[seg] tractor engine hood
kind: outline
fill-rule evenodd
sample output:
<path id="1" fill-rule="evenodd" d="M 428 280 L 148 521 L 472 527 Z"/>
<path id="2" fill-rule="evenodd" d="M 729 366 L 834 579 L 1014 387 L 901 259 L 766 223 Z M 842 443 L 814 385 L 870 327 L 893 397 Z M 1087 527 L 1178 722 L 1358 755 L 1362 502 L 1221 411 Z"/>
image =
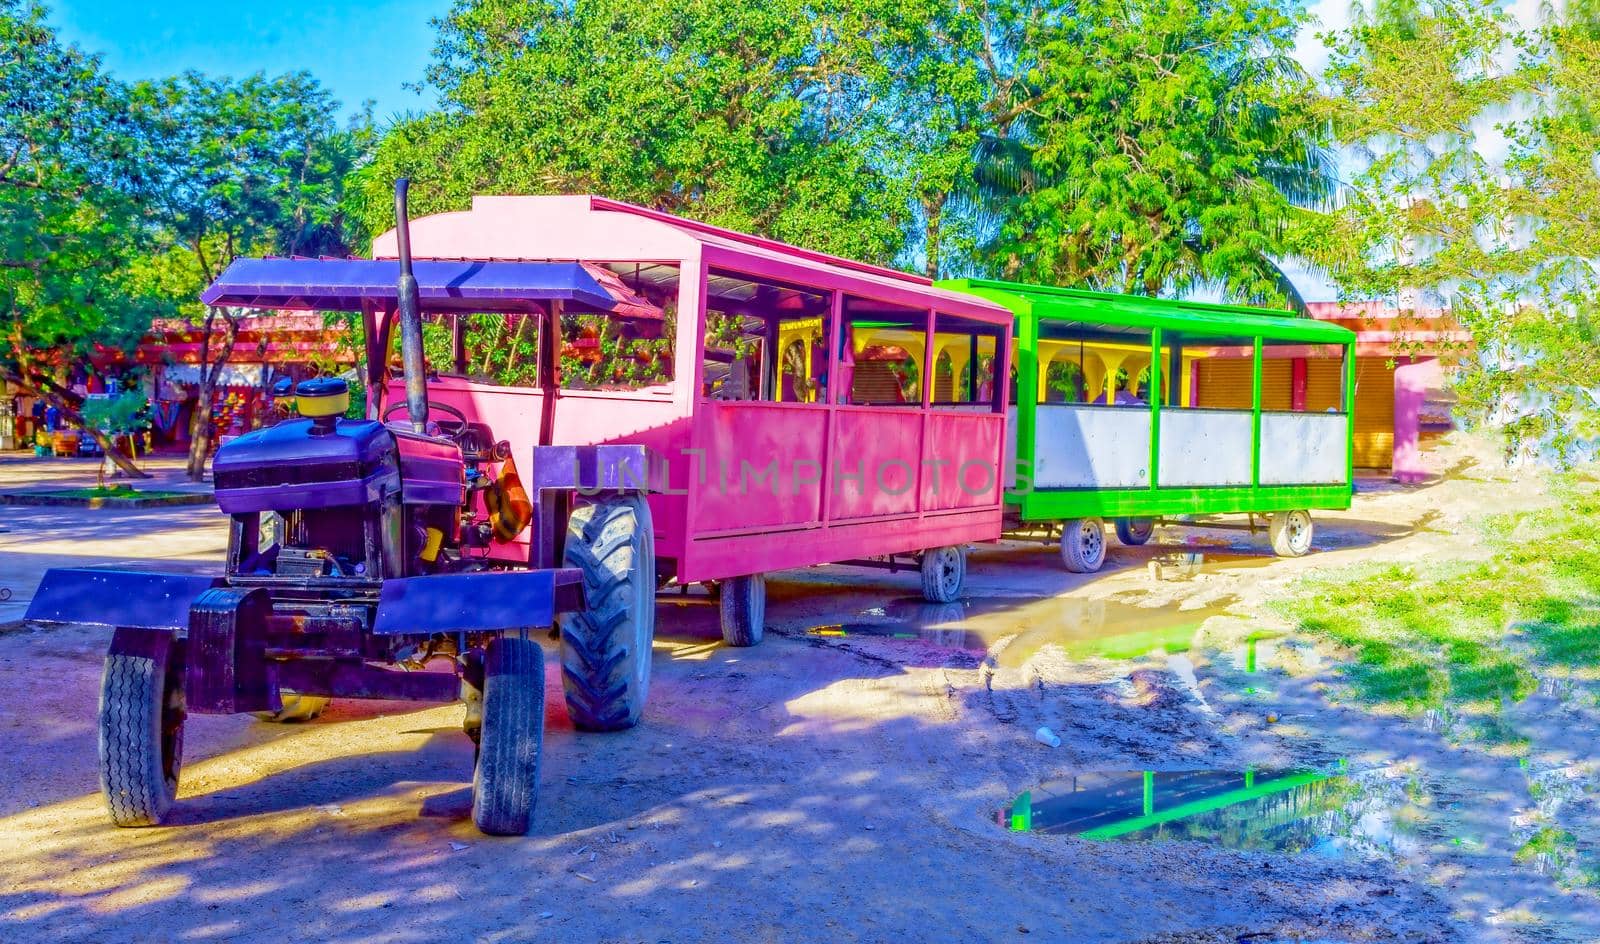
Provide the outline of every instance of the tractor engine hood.
<path id="1" fill-rule="evenodd" d="M 213 479 L 218 506 L 227 514 L 321 508 L 375 503 L 399 490 L 405 503 L 461 506 L 465 492 L 462 462 L 458 451 L 449 443 L 400 431 L 371 420 L 339 420 L 329 428 L 319 429 L 311 419 L 295 419 L 243 435 L 219 447 L 213 462 Z"/>

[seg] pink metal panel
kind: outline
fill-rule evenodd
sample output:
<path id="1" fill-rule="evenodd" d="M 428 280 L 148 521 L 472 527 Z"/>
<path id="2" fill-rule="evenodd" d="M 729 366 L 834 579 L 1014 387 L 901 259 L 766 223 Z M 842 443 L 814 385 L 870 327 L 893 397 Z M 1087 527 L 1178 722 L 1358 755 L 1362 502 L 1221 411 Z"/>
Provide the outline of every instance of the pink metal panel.
<path id="1" fill-rule="evenodd" d="M 709 533 L 811 524 L 819 520 L 821 511 L 823 446 L 827 417 L 827 407 L 808 404 L 703 401 L 695 420 L 695 445 L 704 455 L 672 456 L 673 464 L 682 464 L 694 483 L 693 534 L 698 537 Z"/>
<path id="2" fill-rule="evenodd" d="M 907 553 L 936 547 L 999 540 L 1001 517 L 996 508 L 892 518 L 841 522 L 807 532 L 694 538 L 678 561 L 678 575 L 684 581 L 708 580 L 895 553 Z"/>
<path id="3" fill-rule="evenodd" d="M 836 406 L 830 461 L 832 483 L 828 496 L 830 521 L 917 512 L 918 467 L 922 453 L 923 412 L 917 409 Z"/>
<path id="4" fill-rule="evenodd" d="M 930 412 L 927 440 L 922 455 L 924 474 L 921 504 L 926 511 L 997 506 L 1001 499 L 1000 488 L 1006 472 L 1001 466 L 1005 416 L 1001 414 L 935 410 Z"/>

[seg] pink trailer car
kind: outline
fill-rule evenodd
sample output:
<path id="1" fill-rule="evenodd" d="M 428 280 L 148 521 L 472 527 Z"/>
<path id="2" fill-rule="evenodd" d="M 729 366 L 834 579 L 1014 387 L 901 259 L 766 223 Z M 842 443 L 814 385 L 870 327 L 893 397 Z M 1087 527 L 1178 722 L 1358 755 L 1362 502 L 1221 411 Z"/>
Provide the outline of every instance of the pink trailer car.
<path id="1" fill-rule="evenodd" d="M 563 627 L 563 660 L 605 660 L 612 646 L 585 643 L 627 637 L 634 652 L 646 652 L 653 627 L 653 593 L 665 581 L 714 583 L 721 591 L 722 636 L 730 645 L 752 645 L 762 638 L 765 572 L 842 561 L 919 567 L 926 598 L 945 603 L 959 595 L 965 571 L 964 544 L 999 539 L 1005 478 L 1007 385 L 1012 313 L 986 300 L 933 287 L 924 279 L 595 197 L 476 197 L 469 211 L 422 217 L 410 224 L 416 259 L 579 262 L 616 300 L 605 313 L 557 296 L 476 312 L 424 299 L 428 399 L 446 424 L 458 414 L 506 443 L 511 463 L 532 470 L 535 446 L 570 446 L 580 479 L 598 487 L 621 478 L 648 477 L 648 504 L 550 509 L 568 493 L 527 484 L 536 508 L 530 527 L 486 542 L 489 560 L 530 562 L 549 555 L 584 570 L 589 607 Z M 402 409 L 406 399 L 392 310 L 366 311 L 371 415 Z M 374 258 L 395 258 L 397 239 L 392 231 L 374 241 Z M 606 692 L 572 691 L 568 699 L 607 701 Z M 647 446 L 649 469 L 625 466 Z M 592 664 L 568 677 L 595 678 Z"/>

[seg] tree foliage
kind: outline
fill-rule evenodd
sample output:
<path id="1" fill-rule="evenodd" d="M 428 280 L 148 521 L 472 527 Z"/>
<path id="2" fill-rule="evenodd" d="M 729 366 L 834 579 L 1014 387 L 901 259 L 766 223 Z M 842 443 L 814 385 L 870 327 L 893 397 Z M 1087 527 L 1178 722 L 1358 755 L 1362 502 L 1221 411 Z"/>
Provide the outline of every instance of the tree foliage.
<path id="1" fill-rule="evenodd" d="M 249 254 L 340 255 L 346 252 L 342 207 L 345 181 L 366 148 L 368 134 L 362 124 L 346 131 L 339 126 L 336 102 L 309 73 L 293 73 L 270 79 L 260 73 L 236 80 L 191 73 L 136 85 L 129 91 L 129 114 L 137 133 L 137 153 L 146 223 L 158 248 L 139 271 L 202 327 L 200 403 L 209 404 L 218 377 L 232 354 L 242 313 L 198 304 L 199 293 L 237 256 Z M 191 415 L 190 477 L 201 478 L 212 435 L 210 409 L 200 408 Z"/>
<path id="2" fill-rule="evenodd" d="M 353 201 L 356 217 L 374 234 L 393 225 L 389 186 L 396 176 L 412 175 L 417 213 L 463 208 L 474 193 L 595 193 L 860 258 L 886 261 L 900 248 L 907 204 L 901 189 L 874 155 L 874 95 L 884 67 L 872 55 L 875 24 L 849 3 L 785 1 L 734 5 L 710 0 L 460 0 L 438 24 L 439 34 L 428 80 L 443 106 L 440 111 L 399 121 L 386 135 L 372 164 L 361 171 Z"/>
<path id="3" fill-rule="evenodd" d="M 67 368 L 84 362 L 96 346 L 126 346 L 135 342 L 165 301 L 146 292 L 128 266 L 144 249 L 138 225 L 133 151 L 136 135 L 127 115 L 125 89 L 103 72 L 98 59 L 60 42 L 46 23 L 43 6 L 22 0 L 0 0 L 0 334 L 0 375 L 51 402 L 69 418 L 76 420 L 81 399 L 64 385 Z M 107 449 L 129 473 L 140 474 L 115 448 Z M 111 447 L 100 431 L 90 427 L 103 448 Z"/>
<path id="4" fill-rule="evenodd" d="M 58 41 L 46 23 L 42 6 L 17 0 L 0 0 L 0 314 L 5 330 L 4 362 L 8 370 L 50 375 L 72 355 L 83 355 L 95 343 L 111 344 L 136 336 L 148 322 L 150 299 L 141 297 L 123 269 L 140 247 L 136 231 L 136 203 L 128 183 L 134 137 L 125 106 L 124 89 L 103 72 L 97 59 Z"/>
<path id="5" fill-rule="evenodd" d="M 1502 9 L 1465 0 L 1389 0 L 1366 12 L 1348 31 L 1333 37 L 1326 114 L 1360 160 L 1341 211 L 1324 218 L 1312 241 L 1349 296 L 1386 299 L 1404 309 L 1444 307 L 1473 335 L 1474 350 L 1462 361 L 1456 386 L 1468 417 L 1506 429 L 1512 450 L 1528 457 L 1546 454 L 1562 459 L 1592 446 L 1600 432 L 1600 331 L 1593 320 L 1600 289 L 1595 266 L 1600 257 L 1597 91 L 1600 87 L 1600 4 L 1577 0 L 1532 26 L 1515 22 Z"/>
<path id="6" fill-rule="evenodd" d="M 1042 31 L 1024 93 L 1030 98 L 1007 138 L 986 141 L 978 181 L 997 207 L 1001 222 L 985 250 L 991 266 L 1009 277 L 1154 295 L 1213 286 L 1230 298 L 1261 301 L 1298 300 L 1276 262 L 1293 251 L 1297 224 L 1331 196 L 1332 174 L 1321 131 L 1311 112 L 1311 84 L 1289 54 L 1302 19 L 1297 5 L 1274 0 L 1087 0 Z"/>

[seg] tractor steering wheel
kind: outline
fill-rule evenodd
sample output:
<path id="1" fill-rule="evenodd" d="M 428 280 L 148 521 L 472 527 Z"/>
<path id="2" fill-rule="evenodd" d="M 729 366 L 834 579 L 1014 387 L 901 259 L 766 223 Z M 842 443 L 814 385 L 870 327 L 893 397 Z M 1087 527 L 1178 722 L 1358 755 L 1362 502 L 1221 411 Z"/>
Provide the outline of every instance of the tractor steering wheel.
<path id="1" fill-rule="evenodd" d="M 454 442 L 468 461 L 482 463 L 504 458 L 486 427 L 475 427 L 460 410 L 447 404 L 429 401 L 429 412 L 436 410 L 448 414 L 459 421 L 459 426 L 453 433 L 444 432 L 445 436 Z M 380 415 L 384 423 L 389 421 L 389 417 L 408 405 L 403 400 L 389 405 Z M 487 436 L 488 443 L 480 441 Z"/>
<path id="2" fill-rule="evenodd" d="M 464 429 L 468 424 L 468 420 L 460 410 L 447 404 L 429 401 L 429 408 L 430 412 L 435 410 L 446 413 L 458 419 Z M 403 400 L 398 400 L 387 407 L 381 414 L 381 420 L 386 423 L 390 420 L 391 415 L 407 407 L 407 403 Z"/>

